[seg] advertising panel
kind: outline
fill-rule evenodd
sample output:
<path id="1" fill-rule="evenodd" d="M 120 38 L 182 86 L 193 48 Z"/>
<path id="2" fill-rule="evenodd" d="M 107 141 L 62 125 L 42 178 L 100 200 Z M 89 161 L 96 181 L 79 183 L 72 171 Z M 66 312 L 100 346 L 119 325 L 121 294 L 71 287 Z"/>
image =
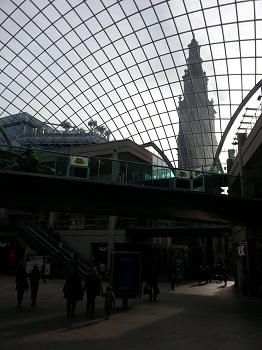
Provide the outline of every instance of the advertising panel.
<path id="1" fill-rule="evenodd" d="M 112 286 L 115 296 L 119 298 L 136 298 L 141 296 L 141 254 L 138 252 L 118 252 L 116 251 L 112 253 Z"/>
<path id="2" fill-rule="evenodd" d="M 40 272 L 42 265 L 45 264 L 45 275 L 48 276 L 50 275 L 50 269 L 51 265 L 50 261 L 50 257 L 46 256 L 34 255 L 27 255 L 26 258 L 26 265 L 25 267 L 28 274 L 32 271 L 34 265 L 37 265 Z"/>

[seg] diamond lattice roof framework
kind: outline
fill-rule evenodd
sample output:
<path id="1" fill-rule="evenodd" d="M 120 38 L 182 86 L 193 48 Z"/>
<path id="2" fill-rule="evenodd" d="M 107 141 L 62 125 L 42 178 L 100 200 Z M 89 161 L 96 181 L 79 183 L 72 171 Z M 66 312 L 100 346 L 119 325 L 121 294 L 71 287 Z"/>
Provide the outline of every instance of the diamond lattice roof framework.
<path id="1" fill-rule="evenodd" d="M 202 66 L 208 80 L 208 98 L 213 101 L 215 116 L 215 139 L 219 142 L 235 110 L 247 94 L 262 77 L 262 2 L 250 0 L 172 0 L 166 1 L 154 0 L 85 0 L 56 0 L 23 0 L 1 2 L 0 15 L 0 36 L 1 40 L 0 55 L 1 72 L 0 89 L 0 118 L 24 112 L 58 130 L 63 126 L 72 130 L 89 131 L 96 126 L 112 140 L 128 138 L 140 144 L 154 142 L 165 154 L 174 165 L 178 165 L 177 142 L 179 127 L 178 107 L 180 95 L 184 98 L 183 77 L 187 68 L 188 47 L 194 35 L 200 47 Z M 220 161 L 225 162 L 228 148 L 233 148 L 230 144 L 224 146 Z M 257 107 L 255 99 L 249 105 Z"/>

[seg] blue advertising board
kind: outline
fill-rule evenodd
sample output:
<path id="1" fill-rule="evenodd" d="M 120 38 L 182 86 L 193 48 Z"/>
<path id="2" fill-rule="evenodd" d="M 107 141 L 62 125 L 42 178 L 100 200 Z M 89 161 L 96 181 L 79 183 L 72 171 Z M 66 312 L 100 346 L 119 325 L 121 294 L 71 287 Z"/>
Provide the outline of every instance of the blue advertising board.
<path id="1" fill-rule="evenodd" d="M 141 296 L 141 286 L 142 282 L 141 277 L 141 252 L 122 252 L 114 251 L 112 254 L 112 269 L 111 267 L 112 275 L 111 280 L 114 293 L 117 298 L 136 298 Z"/>

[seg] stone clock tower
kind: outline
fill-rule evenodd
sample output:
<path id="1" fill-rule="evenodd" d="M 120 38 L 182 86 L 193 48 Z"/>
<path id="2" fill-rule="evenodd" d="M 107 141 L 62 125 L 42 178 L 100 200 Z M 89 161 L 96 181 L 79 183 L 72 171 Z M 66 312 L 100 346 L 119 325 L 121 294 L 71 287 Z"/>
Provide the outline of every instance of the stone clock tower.
<path id="1" fill-rule="evenodd" d="M 214 123 L 216 110 L 215 112 L 213 105 L 213 100 L 209 101 L 207 93 L 208 79 L 202 68 L 202 60 L 200 56 L 200 48 L 194 36 L 192 40 L 188 46 L 189 50 L 189 56 L 187 60 L 187 68 L 183 77 L 184 87 L 184 92 L 183 97 L 180 97 L 178 110 L 179 122 L 179 132 L 177 141 L 178 147 L 178 168 L 193 168 L 213 164 L 213 160 L 217 147 L 217 141 L 215 133 L 215 127 Z"/>

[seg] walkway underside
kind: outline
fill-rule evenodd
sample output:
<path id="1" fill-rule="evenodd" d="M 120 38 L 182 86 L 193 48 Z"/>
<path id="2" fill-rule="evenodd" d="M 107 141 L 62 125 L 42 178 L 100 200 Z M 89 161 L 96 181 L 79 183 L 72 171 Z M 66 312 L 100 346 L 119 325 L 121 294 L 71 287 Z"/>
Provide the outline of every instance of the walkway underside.
<path id="1" fill-rule="evenodd" d="M 81 212 L 92 214 L 131 217 L 139 217 L 191 221 L 243 224 L 255 224 L 260 222 L 262 204 L 261 200 L 242 199 L 225 195 L 186 191 L 125 184 L 105 183 L 92 182 L 78 178 L 67 178 L 17 172 L 0 171 L 0 181 L 1 187 L 0 208 L 16 208 L 34 210 Z"/>
<path id="2" fill-rule="evenodd" d="M 228 237 L 231 233 L 231 226 L 224 226 L 222 227 L 208 227 L 196 228 L 194 227 L 176 228 L 163 229 L 159 228 L 152 228 L 130 229 L 125 230 L 126 234 L 132 237 L 138 236 L 139 238 L 144 237 L 173 237 L 178 239 L 181 238 L 191 237 L 189 238 L 198 237 Z"/>

